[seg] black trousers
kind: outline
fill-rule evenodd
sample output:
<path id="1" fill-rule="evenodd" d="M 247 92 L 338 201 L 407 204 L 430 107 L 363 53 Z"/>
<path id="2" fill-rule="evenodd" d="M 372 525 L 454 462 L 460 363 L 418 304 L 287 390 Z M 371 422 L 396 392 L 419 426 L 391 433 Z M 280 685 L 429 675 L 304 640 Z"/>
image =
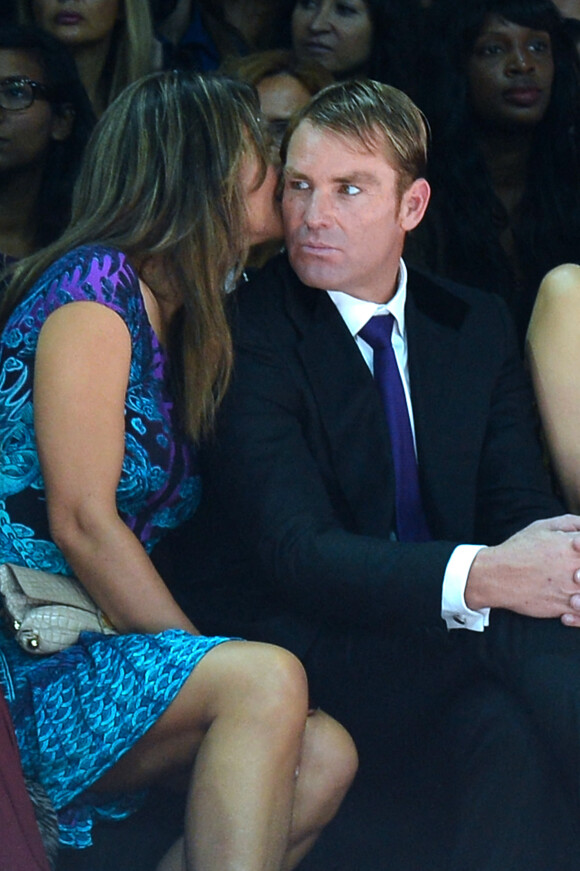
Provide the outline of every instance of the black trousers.
<path id="1" fill-rule="evenodd" d="M 385 788 L 400 789 L 400 779 L 406 777 L 418 795 L 433 788 L 433 783 L 444 777 L 448 798 L 438 835 L 447 838 L 447 871 L 577 871 L 580 864 L 580 631 L 564 627 L 556 620 L 535 620 L 497 611 L 485 633 L 417 628 L 409 632 L 380 635 L 334 631 L 323 632 L 305 658 L 313 702 L 328 711 L 351 731 L 360 752 L 362 776 L 380 777 Z M 385 843 L 385 856 L 392 847 L 392 831 Z"/>

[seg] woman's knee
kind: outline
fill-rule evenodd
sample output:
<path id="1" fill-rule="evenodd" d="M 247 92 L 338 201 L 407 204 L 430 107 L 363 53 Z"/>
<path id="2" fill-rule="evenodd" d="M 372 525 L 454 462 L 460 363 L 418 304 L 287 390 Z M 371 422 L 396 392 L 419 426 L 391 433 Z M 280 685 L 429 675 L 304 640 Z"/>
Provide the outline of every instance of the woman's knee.
<path id="1" fill-rule="evenodd" d="M 297 722 L 302 730 L 305 724 L 308 710 L 308 686 L 305 671 L 299 660 L 288 651 L 277 646 L 249 644 L 246 656 L 245 672 L 246 676 L 240 695 L 246 705 L 250 706 L 263 717 L 269 720 L 289 717 Z"/>
<path id="2" fill-rule="evenodd" d="M 311 777 L 319 781 L 322 789 L 341 800 L 352 783 L 358 769 L 358 754 L 352 737 L 342 725 L 322 711 L 316 710 L 308 719 L 304 742 L 303 761 L 308 763 Z"/>
<path id="3" fill-rule="evenodd" d="M 334 720 L 319 710 L 309 716 L 305 733 L 299 769 L 299 775 L 296 789 L 294 822 L 292 836 L 292 844 L 297 847 L 307 838 L 315 836 L 335 815 L 355 776 L 358 766 L 357 752 L 354 743 L 347 731 Z"/>
<path id="4" fill-rule="evenodd" d="M 308 709 L 308 687 L 304 669 L 299 660 L 290 652 L 277 646 L 251 642 L 228 642 L 210 652 L 198 667 L 206 665 L 203 675 L 210 719 L 234 709 L 241 713 L 264 722 L 277 721 L 298 722 L 303 729 Z"/>
<path id="5" fill-rule="evenodd" d="M 138 754 L 143 766 L 155 771 L 189 767 L 210 728 L 219 722 L 222 727 L 242 730 L 260 740 L 276 740 L 276 746 L 295 747 L 298 752 L 306 722 L 308 706 L 307 680 L 301 663 L 290 652 L 278 647 L 250 642 L 229 642 L 210 650 L 194 670 L 170 706 L 127 756 L 128 766 L 115 766 L 131 768 L 133 755 Z"/>

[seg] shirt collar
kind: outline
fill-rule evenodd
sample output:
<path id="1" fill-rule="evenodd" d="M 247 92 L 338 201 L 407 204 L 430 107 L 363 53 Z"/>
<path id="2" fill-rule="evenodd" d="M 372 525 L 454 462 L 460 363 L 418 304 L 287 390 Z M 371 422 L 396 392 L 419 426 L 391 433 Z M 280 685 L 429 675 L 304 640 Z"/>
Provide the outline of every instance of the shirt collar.
<path id="1" fill-rule="evenodd" d="M 404 262 L 401 258 L 400 262 L 396 292 L 388 302 L 381 304 L 357 298 L 345 292 L 332 290 L 326 291 L 337 308 L 351 334 L 355 337 L 373 315 L 391 313 L 395 321 L 394 329 L 404 338 L 405 334 L 405 306 L 407 290 L 407 270 Z"/>

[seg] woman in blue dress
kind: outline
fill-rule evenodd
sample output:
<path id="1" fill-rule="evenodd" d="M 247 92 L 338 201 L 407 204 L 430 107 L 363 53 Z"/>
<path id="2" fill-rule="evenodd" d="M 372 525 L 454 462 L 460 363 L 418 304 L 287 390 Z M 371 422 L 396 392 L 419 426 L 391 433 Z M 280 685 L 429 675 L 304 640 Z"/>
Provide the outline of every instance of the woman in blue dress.
<path id="1" fill-rule="evenodd" d="M 356 769 L 356 754 L 348 734 L 321 711 L 309 715 L 306 682 L 300 663 L 282 648 L 202 635 L 176 602 L 148 556 L 160 536 L 192 514 L 201 495 L 194 443 L 210 430 L 215 409 L 226 388 L 231 367 L 231 344 L 223 306 L 223 287 L 241 265 L 248 246 L 265 239 L 279 220 L 274 197 L 275 176 L 268 164 L 257 116 L 257 98 L 251 87 L 225 79 L 171 73 L 152 74 L 129 87 L 104 114 L 89 144 L 75 196 L 71 223 L 58 242 L 19 263 L 0 312 L 0 560 L 78 577 L 119 632 L 117 637 L 83 632 L 76 645 L 46 658 L 32 657 L 0 629 L 0 683 L 8 700 L 26 775 L 42 784 L 57 811 L 61 844 L 79 848 L 90 844 L 93 820 L 130 814 L 148 784 L 188 772 L 189 792 L 183 837 L 161 863 L 160 869 L 261 871 L 294 868 L 337 809 Z"/>

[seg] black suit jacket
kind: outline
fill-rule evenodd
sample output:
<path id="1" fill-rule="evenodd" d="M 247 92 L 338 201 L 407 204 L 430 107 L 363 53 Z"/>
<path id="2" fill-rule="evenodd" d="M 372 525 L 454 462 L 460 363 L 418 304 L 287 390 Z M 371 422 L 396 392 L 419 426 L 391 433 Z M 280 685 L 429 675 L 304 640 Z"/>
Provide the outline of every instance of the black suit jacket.
<path id="1" fill-rule="evenodd" d="M 446 564 L 457 543 L 497 543 L 535 519 L 559 513 L 561 507 L 550 494 L 535 434 L 531 395 L 507 311 L 498 297 L 439 281 L 410 269 L 406 310 L 410 378 L 423 501 L 434 541 L 418 544 L 393 542 L 395 493 L 388 429 L 375 383 L 349 331 L 327 293 L 302 285 L 282 255 L 269 265 L 233 299 L 236 361 L 234 379 L 219 417 L 216 435 L 205 451 L 206 502 L 199 516 L 185 532 L 181 577 L 188 609 L 204 631 L 231 631 L 284 644 L 301 655 L 325 625 L 378 630 L 408 624 L 440 625 L 441 586 Z"/>

